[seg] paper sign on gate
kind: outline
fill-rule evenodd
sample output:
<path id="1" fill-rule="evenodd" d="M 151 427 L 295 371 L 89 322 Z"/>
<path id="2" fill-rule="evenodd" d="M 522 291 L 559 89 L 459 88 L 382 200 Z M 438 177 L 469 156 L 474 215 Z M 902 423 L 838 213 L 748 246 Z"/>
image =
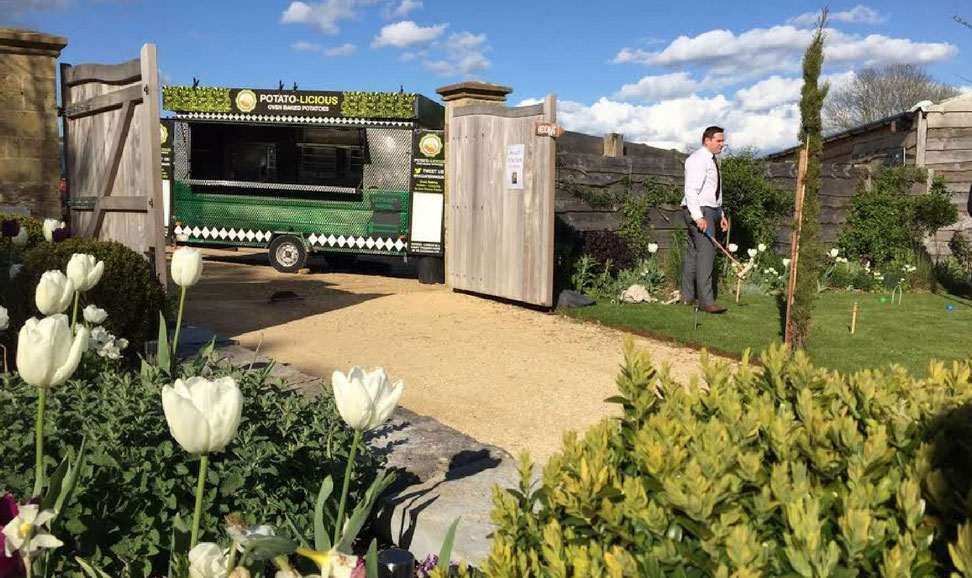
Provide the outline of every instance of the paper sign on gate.
<path id="1" fill-rule="evenodd" d="M 525 146 L 524 144 L 507 145 L 505 181 L 507 189 L 514 189 L 523 190 L 523 186 L 524 174 L 523 170 L 524 166 Z"/>

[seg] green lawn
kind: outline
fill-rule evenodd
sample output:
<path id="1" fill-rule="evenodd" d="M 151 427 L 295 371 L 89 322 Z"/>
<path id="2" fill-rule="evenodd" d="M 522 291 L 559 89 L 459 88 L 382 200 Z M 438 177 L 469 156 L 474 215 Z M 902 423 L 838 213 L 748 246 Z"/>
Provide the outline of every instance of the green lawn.
<path id="1" fill-rule="evenodd" d="M 821 293 L 816 303 L 809 353 L 815 363 L 844 372 L 896 363 L 919 375 L 924 375 L 930 359 L 953 360 L 972 356 L 972 301 L 951 295 L 905 294 L 901 305 L 881 304 L 877 294 L 843 293 Z M 565 314 L 576 319 L 598 321 L 602 324 L 670 340 L 682 344 L 736 354 L 748 348 L 758 351 L 774 341 L 782 341 L 782 315 L 776 296 L 743 297 L 738 305 L 729 300 L 719 301 L 730 310 L 723 315 L 698 314 L 698 328 L 695 328 L 695 309 L 681 305 L 599 303 L 590 307 L 560 310 Z M 860 303 L 856 335 L 849 333 L 852 308 L 855 301 Z"/>

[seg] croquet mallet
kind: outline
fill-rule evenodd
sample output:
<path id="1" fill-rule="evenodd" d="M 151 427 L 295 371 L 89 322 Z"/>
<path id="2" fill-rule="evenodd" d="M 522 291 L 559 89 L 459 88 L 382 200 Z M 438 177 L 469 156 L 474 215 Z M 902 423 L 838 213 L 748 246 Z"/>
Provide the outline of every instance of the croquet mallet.
<path id="1" fill-rule="evenodd" d="M 739 279 L 743 279 L 754 266 L 754 262 L 749 262 L 744 265 L 737 260 L 713 235 L 710 230 L 706 230 L 705 236 L 709 238 L 716 247 L 720 249 L 733 264 L 739 269 L 736 274 Z"/>

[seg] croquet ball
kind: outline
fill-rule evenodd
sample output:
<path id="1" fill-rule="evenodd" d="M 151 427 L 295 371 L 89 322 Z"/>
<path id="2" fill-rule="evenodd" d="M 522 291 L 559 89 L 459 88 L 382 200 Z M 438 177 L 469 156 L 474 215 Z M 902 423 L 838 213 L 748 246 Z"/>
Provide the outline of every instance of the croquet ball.
<path id="1" fill-rule="evenodd" d="M 954 310 L 954 305 L 952 304 L 948 304 L 947 306 L 946 304 L 946 309 L 950 311 Z"/>
<path id="2" fill-rule="evenodd" d="M 887 298 L 886 296 L 883 296 L 879 297 L 879 302 L 880 304 L 884 304 L 887 303 Z"/>

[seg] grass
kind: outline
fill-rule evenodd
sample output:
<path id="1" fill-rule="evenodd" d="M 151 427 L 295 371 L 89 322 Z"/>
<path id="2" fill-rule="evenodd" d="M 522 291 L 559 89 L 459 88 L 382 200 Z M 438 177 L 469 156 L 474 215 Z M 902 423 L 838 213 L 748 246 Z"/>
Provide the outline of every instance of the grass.
<path id="1" fill-rule="evenodd" d="M 897 363 L 917 375 L 923 375 L 931 359 L 951 361 L 972 356 L 972 300 L 951 295 L 905 294 L 901 305 L 879 302 L 880 294 L 840 293 L 820 293 L 814 310 L 809 355 L 816 364 L 845 372 Z M 737 355 L 748 348 L 758 352 L 771 343 L 783 341 L 782 309 L 776 296 L 753 296 L 743 298 L 738 306 L 731 299 L 719 301 L 730 310 L 722 315 L 698 314 L 698 328 L 695 328 L 695 309 L 681 305 L 599 303 L 590 307 L 561 310 L 565 315 L 672 341 L 679 344 Z M 854 301 L 860 303 L 856 333 L 851 335 L 849 329 Z"/>

